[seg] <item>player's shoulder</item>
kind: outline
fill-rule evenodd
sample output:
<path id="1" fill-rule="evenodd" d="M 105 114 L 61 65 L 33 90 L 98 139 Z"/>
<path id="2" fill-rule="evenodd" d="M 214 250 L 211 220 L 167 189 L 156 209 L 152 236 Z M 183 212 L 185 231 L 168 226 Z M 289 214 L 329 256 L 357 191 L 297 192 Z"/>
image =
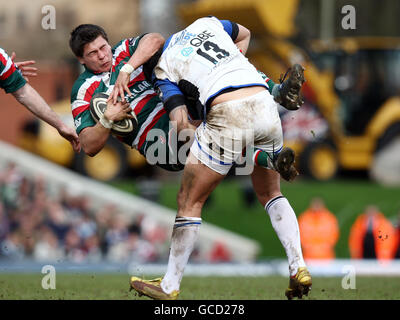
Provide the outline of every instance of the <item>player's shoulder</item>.
<path id="1" fill-rule="evenodd" d="M 86 88 L 88 88 L 93 82 L 101 80 L 101 74 L 95 74 L 89 71 L 90 70 L 85 70 L 85 71 L 81 73 L 74 83 L 71 92 L 71 102 L 72 102 L 78 98 L 79 92 Z"/>
<path id="2" fill-rule="evenodd" d="M 6 52 L 3 48 L 0 47 L 0 55 L 5 58 L 8 58 L 8 56 Z"/>
<path id="3" fill-rule="evenodd" d="M 5 50 L 0 47 L 0 67 L 1 65 L 5 66 L 9 57 Z"/>
<path id="4" fill-rule="evenodd" d="M 212 24 L 219 27 L 223 27 L 221 20 L 218 17 L 211 15 L 197 19 L 194 23 L 203 24 Z"/>
<path id="5" fill-rule="evenodd" d="M 142 34 L 142 35 L 137 36 L 123 39 L 119 41 L 116 45 L 113 46 L 112 50 L 113 54 L 118 53 L 116 52 L 122 51 L 136 49 L 137 46 L 140 40 L 146 34 Z"/>
<path id="6" fill-rule="evenodd" d="M 121 40 L 116 44 L 112 47 L 112 52 L 114 53 L 120 48 L 124 46 L 126 46 L 126 45 L 129 40 L 129 38 L 125 38 L 127 39 L 123 39 Z"/>

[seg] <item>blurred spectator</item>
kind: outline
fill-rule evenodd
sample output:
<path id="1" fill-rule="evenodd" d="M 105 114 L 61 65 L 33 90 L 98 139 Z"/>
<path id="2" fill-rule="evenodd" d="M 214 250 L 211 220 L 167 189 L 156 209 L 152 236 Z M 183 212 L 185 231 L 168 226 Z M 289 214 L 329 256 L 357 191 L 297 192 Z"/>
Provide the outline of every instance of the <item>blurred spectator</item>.
<path id="1" fill-rule="evenodd" d="M 9 220 L 7 216 L 2 202 L 0 200 L 0 243 L 4 240 L 9 232 L 10 229 L 9 224 Z"/>
<path id="2" fill-rule="evenodd" d="M 65 212 L 60 203 L 52 200 L 48 200 L 46 207 L 47 211 L 47 216 L 45 220 L 45 224 L 53 231 L 57 238 L 60 244 L 64 241 L 66 233 L 68 232 L 70 226 L 69 225 Z"/>
<path id="3" fill-rule="evenodd" d="M 157 260 L 157 253 L 153 244 L 146 240 L 140 238 L 140 230 L 137 225 L 133 225 L 129 227 L 127 236 L 126 241 L 120 241 L 116 243 L 111 247 L 107 258 L 111 261 L 134 261 L 140 263 L 148 262 L 152 262 Z"/>
<path id="4" fill-rule="evenodd" d="M 223 262 L 227 262 L 231 261 L 231 253 L 224 243 L 219 241 L 216 241 L 213 245 L 213 246 L 210 253 L 210 262 L 217 263 Z"/>
<path id="5" fill-rule="evenodd" d="M 338 222 L 334 214 L 329 211 L 325 206 L 324 201 L 320 198 L 313 198 L 309 208 L 300 215 L 298 220 L 304 259 L 335 259 L 335 253 L 334 249 L 339 237 L 339 229 Z"/>
<path id="6" fill-rule="evenodd" d="M 17 169 L 15 163 L 10 162 L 7 166 L 5 170 L 0 174 L 1 190 L 1 196 L 6 210 L 11 210 L 17 207 L 19 191 L 19 187 L 22 180 L 23 176 Z"/>
<path id="7" fill-rule="evenodd" d="M 107 246 L 110 248 L 115 245 L 127 239 L 128 237 L 128 223 L 124 217 L 120 214 L 117 214 L 112 218 L 110 222 L 110 226 L 105 236 L 107 242 Z"/>
<path id="8" fill-rule="evenodd" d="M 67 233 L 65 238 L 64 251 L 66 259 L 71 261 L 74 262 L 83 262 L 85 258 L 85 253 L 81 244 L 81 239 L 80 239 L 78 234 L 73 227 Z"/>
<path id="9" fill-rule="evenodd" d="M 100 240 L 100 244 L 99 242 L 101 252 L 103 256 L 105 256 L 108 250 L 108 244 L 106 238 L 106 234 L 110 224 L 111 218 L 115 213 L 116 209 L 115 205 L 111 204 L 108 204 L 100 209 L 97 213 L 95 217 L 97 226 L 97 234 Z"/>
<path id="10" fill-rule="evenodd" d="M 33 254 L 34 259 L 38 261 L 51 262 L 58 261 L 62 259 L 64 255 L 62 249 L 58 245 L 58 240 L 56 236 L 49 227 L 42 227 L 40 231 L 39 241 L 35 243 Z"/>
<path id="11" fill-rule="evenodd" d="M 101 261 L 102 257 L 102 253 L 100 247 L 100 242 L 99 238 L 96 234 L 92 234 L 92 235 L 84 239 L 83 249 L 85 252 L 86 256 L 86 260 L 89 262 L 97 262 Z"/>
<path id="12" fill-rule="evenodd" d="M 4 257 L 6 258 L 15 260 L 16 259 L 22 259 L 24 256 L 24 252 L 21 240 L 21 235 L 16 232 L 12 232 L 7 235 L 6 239 L 3 240 L 0 244 L 0 257 Z"/>
<path id="13" fill-rule="evenodd" d="M 359 215 L 351 228 L 349 238 L 349 246 L 351 258 L 356 259 L 373 259 L 384 260 L 393 259 L 395 255 L 396 247 L 398 240 L 395 228 L 392 225 L 379 210 L 376 206 L 367 206 L 365 213 Z"/>

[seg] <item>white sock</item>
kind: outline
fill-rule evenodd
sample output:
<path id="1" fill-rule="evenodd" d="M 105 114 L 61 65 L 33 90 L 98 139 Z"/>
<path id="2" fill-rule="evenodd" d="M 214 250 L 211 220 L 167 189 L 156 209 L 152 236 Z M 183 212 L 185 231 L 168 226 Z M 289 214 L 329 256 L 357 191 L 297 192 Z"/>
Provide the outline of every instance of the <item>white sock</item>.
<path id="1" fill-rule="evenodd" d="M 173 228 L 170 251 L 167 271 L 161 283 L 161 288 L 168 294 L 175 290 L 179 290 L 185 267 L 192 252 L 197 239 L 202 219 L 193 217 L 177 217 Z"/>
<path id="2" fill-rule="evenodd" d="M 303 257 L 301 247 L 299 228 L 297 218 L 294 211 L 286 198 L 281 195 L 270 200 L 265 206 L 265 208 L 270 217 L 272 225 L 285 250 L 288 259 L 290 276 L 294 276 L 296 274 L 299 267 L 305 267 L 305 263 Z"/>

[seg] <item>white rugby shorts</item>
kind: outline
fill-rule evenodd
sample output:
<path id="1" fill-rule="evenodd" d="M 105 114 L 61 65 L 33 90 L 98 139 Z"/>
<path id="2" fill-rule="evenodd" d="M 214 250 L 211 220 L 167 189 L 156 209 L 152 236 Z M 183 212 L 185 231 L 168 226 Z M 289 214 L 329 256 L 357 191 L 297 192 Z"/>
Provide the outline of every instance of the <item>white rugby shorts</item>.
<path id="1" fill-rule="evenodd" d="M 283 141 L 281 122 L 278 111 L 278 105 L 274 100 L 267 90 L 266 90 L 249 97 L 222 103 L 212 106 L 208 114 L 206 123 L 201 124 L 195 131 L 195 138 L 190 150 L 193 155 L 202 163 L 221 175 L 226 175 L 234 163 L 241 159 L 244 147 L 252 146 L 272 154 L 277 153 L 282 149 Z"/>

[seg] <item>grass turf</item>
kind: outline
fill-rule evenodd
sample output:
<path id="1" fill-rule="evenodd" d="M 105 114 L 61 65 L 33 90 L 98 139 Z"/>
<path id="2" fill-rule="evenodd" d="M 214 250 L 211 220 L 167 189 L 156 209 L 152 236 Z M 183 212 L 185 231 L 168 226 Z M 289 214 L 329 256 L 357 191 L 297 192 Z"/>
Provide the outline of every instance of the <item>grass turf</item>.
<path id="1" fill-rule="evenodd" d="M 329 210 L 336 215 L 340 228 L 340 236 L 335 248 L 337 258 L 349 258 L 348 241 L 350 229 L 357 216 L 362 213 L 367 205 L 376 204 L 386 216 L 394 223 L 400 207 L 400 187 L 385 187 L 366 180 L 336 180 L 324 183 L 299 179 L 292 183 L 282 181 L 281 186 L 282 192 L 287 198 L 298 215 L 308 207 L 311 199 L 317 196 L 323 198 Z M 285 258 L 285 253 L 272 227 L 268 216 L 257 200 L 250 207 L 244 200 L 242 189 L 242 182 L 249 182 L 248 177 L 241 177 L 241 179 L 231 179 L 223 181 L 214 191 L 209 202 L 203 210 L 203 220 L 256 240 L 260 243 L 261 247 L 260 259 L 276 257 Z M 179 187 L 179 182 L 162 183 L 160 203 L 173 209 L 177 209 L 176 198 Z M 131 180 L 126 180 L 113 183 L 114 186 L 131 193 L 138 194 L 138 186 Z"/>
<path id="2" fill-rule="evenodd" d="M 114 300 L 150 300 L 146 297 L 139 297 L 132 292 L 129 292 L 128 275 L 114 274 L 91 274 L 56 274 L 56 290 L 45 290 L 41 288 L 42 274 L 0 274 L 0 299 L 12 300 L 16 299 L 33 300 L 93 300 L 97 299 Z M 288 283 L 288 279 L 280 276 L 268 276 L 262 277 L 184 277 L 182 282 L 180 299 L 185 300 L 286 300 L 284 293 Z M 313 278 L 313 287 L 310 295 L 304 299 L 315 300 L 400 300 L 400 283 L 399 278 L 391 277 L 357 277 L 355 290 L 350 289 L 346 290 L 341 287 L 342 278 Z"/>

